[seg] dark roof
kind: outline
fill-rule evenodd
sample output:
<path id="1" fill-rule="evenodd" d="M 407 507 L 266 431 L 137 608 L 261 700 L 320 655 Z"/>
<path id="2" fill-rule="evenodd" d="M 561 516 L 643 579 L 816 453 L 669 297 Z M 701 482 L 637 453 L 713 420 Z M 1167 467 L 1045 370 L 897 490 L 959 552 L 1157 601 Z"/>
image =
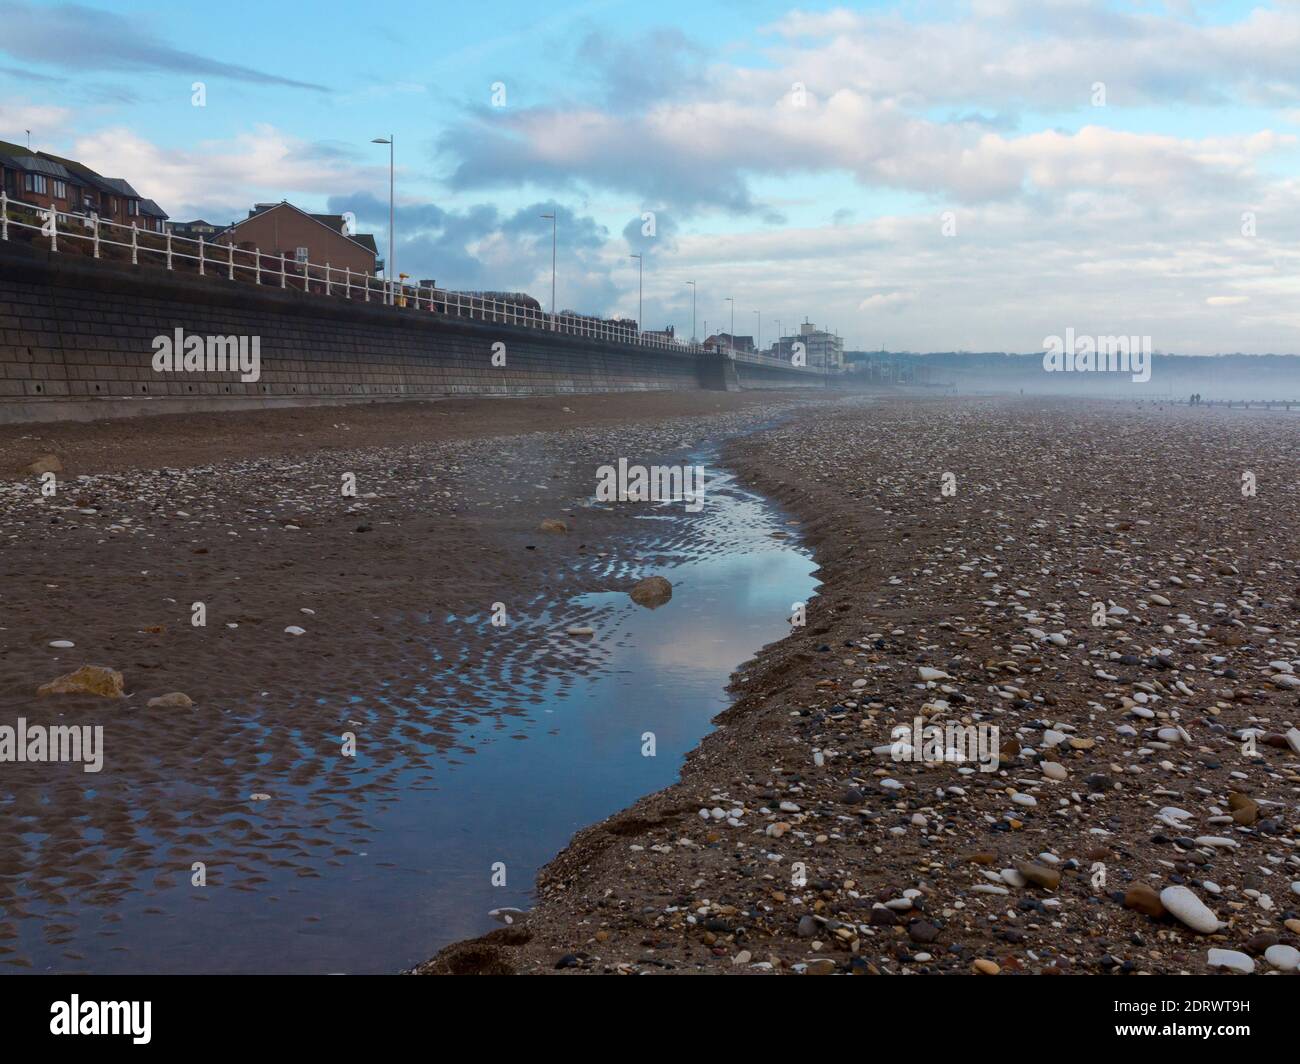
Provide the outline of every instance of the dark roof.
<path id="1" fill-rule="evenodd" d="M 372 254 L 378 257 L 378 249 L 372 234 L 354 234 L 348 238 L 368 251 Z"/>
<path id="2" fill-rule="evenodd" d="M 140 208 L 142 213 L 148 215 L 165 219 L 169 217 L 159 206 L 155 201 L 146 198 L 140 200 Z"/>

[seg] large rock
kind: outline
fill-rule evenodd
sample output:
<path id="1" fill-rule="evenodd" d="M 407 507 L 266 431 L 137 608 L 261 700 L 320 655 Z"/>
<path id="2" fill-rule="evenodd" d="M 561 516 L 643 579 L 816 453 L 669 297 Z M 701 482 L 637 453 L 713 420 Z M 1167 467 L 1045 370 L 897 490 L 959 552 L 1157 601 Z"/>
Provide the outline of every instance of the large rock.
<path id="1" fill-rule="evenodd" d="M 185 709 L 192 708 L 193 702 L 190 697 L 182 692 L 170 692 L 170 693 L 152 698 L 147 702 L 147 708 L 172 708 Z"/>
<path id="2" fill-rule="evenodd" d="M 569 530 L 567 524 L 563 520 L 550 518 L 546 518 L 540 522 L 539 529 L 542 532 L 552 534 L 566 534 Z"/>
<path id="3" fill-rule="evenodd" d="M 41 475 L 48 472 L 59 473 L 63 471 L 63 464 L 56 454 L 46 454 L 39 457 L 27 467 L 27 472 L 36 475 Z"/>
<path id="4" fill-rule="evenodd" d="M 1165 888 L 1160 894 L 1160 900 L 1167 911 L 1188 927 L 1201 933 L 1210 934 L 1218 930 L 1221 925 L 1215 914 L 1187 887 L 1178 885 Z"/>
<path id="5" fill-rule="evenodd" d="M 1059 871 L 1037 862 L 1015 862 L 1015 869 L 1029 882 L 1048 890 L 1055 890 L 1060 886 L 1061 875 Z"/>
<path id="6" fill-rule="evenodd" d="M 667 603 L 672 598 L 672 585 L 668 580 L 660 576 L 652 576 L 639 581 L 629 592 L 631 598 L 636 604 L 650 609 L 654 609 Z"/>
<path id="7" fill-rule="evenodd" d="M 1133 883 L 1125 893 L 1124 902 L 1125 907 L 1155 918 L 1159 918 L 1164 915 L 1165 909 L 1159 895 L 1153 888 L 1144 883 Z"/>
<path id="8" fill-rule="evenodd" d="M 39 687 L 37 691 L 38 697 L 66 694 L 87 694 L 105 698 L 124 698 L 124 682 L 122 673 L 98 666 L 84 665 L 76 670 L 58 677 Z"/>

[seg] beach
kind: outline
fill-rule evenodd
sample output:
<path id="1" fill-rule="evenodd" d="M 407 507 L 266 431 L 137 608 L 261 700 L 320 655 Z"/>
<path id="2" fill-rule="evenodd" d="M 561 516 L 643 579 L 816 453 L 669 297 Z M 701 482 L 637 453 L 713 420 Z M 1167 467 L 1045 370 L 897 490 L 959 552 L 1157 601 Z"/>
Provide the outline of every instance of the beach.
<path id="1" fill-rule="evenodd" d="M 1300 929 L 1300 707 L 1297 697 L 1297 427 L 1283 416 L 1168 406 L 1021 400 L 901 401 L 801 411 L 774 431 L 733 442 L 727 454 L 741 474 L 800 518 L 823 584 L 804 625 L 740 670 L 732 685 L 736 701 L 689 759 L 681 782 L 584 831 L 541 873 L 537 908 L 517 924 L 445 950 L 420 972 L 635 973 L 1161 973 L 1262 970 L 1290 962 Z M 998 728 L 998 771 L 968 762 L 902 760 L 893 728 L 918 721 Z"/>
<path id="2" fill-rule="evenodd" d="M 459 940 L 409 962 L 418 973 L 952 973 L 1207 972 L 1300 940 L 1300 744 L 1296 422 L 1282 413 L 1055 400 L 653 393 L 344 407 L 0 429 L 6 581 L 0 601 L 0 720 L 104 727 L 105 764 L 93 777 L 76 764 L 7 766 L 3 829 L 25 840 L 0 856 L 0 962 L 12 969 L 97 970 L 114 950 L 127 971 L 175 961 L 189 921 L 277 920 L 287 904 L 304 927 L 284 965 L 316 971 L 320 946 L 311 929 L 347 916 L 301 903 L 301 892 L 356 871 L 389 818 L 495 742 L 540 743 L 538 728 L 564 730 L 562 691 L 595 682 L 613 658 L 585 594 L 628 591 L 646 573 L 672 575 L 666 543 L 692 544 L 700 515 L 666 505 L 650 539 L 639 504 L 591 505 L 600 466 L 716 447 L 723 466 L 779 509 L 780 538 L 811 552 L 820 586 L 805 604 L 781 604 L 780 637 L 736 667 L 728 706 L 670 785 L 577 832 L 497 930 L 482 934 L 487 909 L 459 916 Z M 122 672 L 125 699 L 36 695 L 36 688 L 87 663 Z M 52 497 L 26 467 L 51 454 L 62 468 Z M 487 619 L 496 603 L 535 621 L 497 632 Z M 946 756 L 956 728 L 983 743 L 963 762 Z M 417 942 L 430 914 L 396 913 Z M 209 961 L 212 970 L 245 970 L 234 953 Z M 926 754 L 925 726 L 949 729 Z M 365 764 L 340 752 L 350 733 Z M 400 862 L 366 876 L 412 874 Z M 189 890 L 201 861 L 208 889 Z M 154 928 L 147 942 L 120 927 Z"/>

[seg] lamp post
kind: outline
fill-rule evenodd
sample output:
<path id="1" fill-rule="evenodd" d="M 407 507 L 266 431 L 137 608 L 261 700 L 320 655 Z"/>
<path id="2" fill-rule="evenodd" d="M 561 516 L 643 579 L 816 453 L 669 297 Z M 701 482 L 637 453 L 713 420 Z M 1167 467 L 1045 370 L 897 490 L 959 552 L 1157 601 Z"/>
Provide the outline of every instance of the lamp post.
<path id="1" fill-rule="evenodd" d="M 777 338 L 775 342 L 775 357 L 781 358 L 783 354 L 782 349 L 782 336 L 781 319 L 776 319 L 777 329 Z"/>
<path id="2" fill-rule="evenodd" d="M 390 305 L 395 302 L 393 294 L 392 281 L 395 269 L 394 256 L 394 190 L 395 186 L 394 167 L 395 137 L 390 133 L 389 138 L 374 138 L 371 143 L 380 144 L 387 144 L 390 148 L 390 199 L 389 252 L 385 265 L 385 277 L 388 290 L 388 301 Z"/>
<path id="3" fill-rule="evenodd" d="M 556 240 L 557 226 L 556 213 L 554 212 L 542 214 L 540 218 L 552 220 L 553 226 L 552 257 L 552 272 L 551 301 L 552 329 L 556 330 Z"/>
<path id="4" fill-rule="evenodd" d="M 696 282 L 691 280 L 684 282 L 692 288 L 692 325 L 691 342 L 693 346 L 697 340 L 696 331 Z"/>
<path id="5" fill-rule="evenodd" d="M 755 339 L 756 353 L 761 353 L 762 349 L 761 338 L 761 311 L 755 309 L 754 313 L 756 317 L 757 323 L 756 335 Z"/>
<path id="6" fill-rule="evenodd" d="M 638 306 L 637 335 L 640 336 L 643 330 L 642 322 L 643 306 L 642 302 L 643 284 L 643 258 L 642 254 L 634 254 L 629 257 L 638 261 Z"/>
<path id="7" fill-rule="evenodd" d="M 725 297 L 724 301 L 731 303 L 730 314 L 729 355 L 734 359 L 735 355 L 734 334 L 734 297 Z"/>

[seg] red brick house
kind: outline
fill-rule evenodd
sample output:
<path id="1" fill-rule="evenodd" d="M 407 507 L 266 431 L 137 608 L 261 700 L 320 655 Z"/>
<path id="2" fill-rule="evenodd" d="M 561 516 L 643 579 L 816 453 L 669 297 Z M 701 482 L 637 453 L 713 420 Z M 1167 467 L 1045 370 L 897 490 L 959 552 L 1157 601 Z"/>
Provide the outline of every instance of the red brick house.
<path id="1" fill-rule="evenodd" d="M 228 227 L 214 238 L 216 243 L 231 244 L 248 252 L 258 248 L 262 255 L 277 259 L 283 254 L 287 263 L 296 265 L 296 272 L 301 273 L 303 263 L 374 276 L 379 266 L 376 243 L 370 234 L 347 234 L 344 215 L 308 213 L 286 201 L 273 204 L 256 204 L 247 218 Z M 316 277 L 322 271 L 312 271 Z"/>
<path id="2" fill-rule="evenodd" d="M 142 196 L 124 179 L 104 177 L 82 163 L 43 152 L 35 152 L 16 144 L 0 141 L 0 181 L 8 197 L 42 209 L 55 208 L 62 212 L 85 215 L 96 214 L 104 221 L 155 232 L 163 232 L 167 215 L 155 202 Z"/>

